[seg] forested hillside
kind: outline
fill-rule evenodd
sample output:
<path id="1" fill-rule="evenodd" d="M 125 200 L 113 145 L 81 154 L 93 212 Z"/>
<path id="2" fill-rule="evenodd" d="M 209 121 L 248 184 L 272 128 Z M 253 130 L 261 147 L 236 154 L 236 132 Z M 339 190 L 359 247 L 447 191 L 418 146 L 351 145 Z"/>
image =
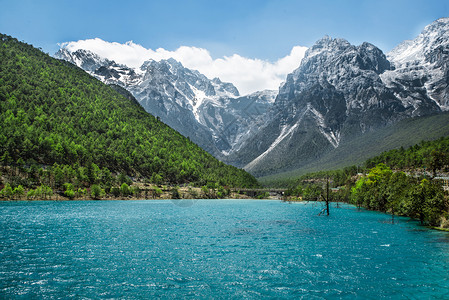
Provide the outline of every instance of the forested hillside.
<path id="1" fill-rule="evenodd" d="M 44 177 L 48 178 L 46 182 L 57 188 L 67 183 L 80 186 L 95 184 L 109 188 L 116 183 L 113 179 L 117 174 L 128 177 L 145 178 L 149 181 L 175 184 L 190 183 L 205 185 L 212 182 L 224 186 L 245 187 L 257 185 L 255 178 L 242 170 L 223 164 L 193 143 L 148 113 L 136 102 L 123 96 L 119 92 L 95 79 L 82 70 L 69 63 L 52 58 L 38 49 L 6 35 L 0 35 L 0 161 L 3 171 L 9 179 L 31 187 L 44 183 Z"/>
<path id="2" fill-rule="evenodd" d="M 449 228 L 449 192 L 443 187 L 448 185 L 444 181 L 449 171 L 449 137 L 444 137 L 433 141 L 423 141 L 406 149 L 402 148 L 388 151 L 367 160 L 364 165 L 348 167 L 344 169 L 311 173 L 298 178 L 287 194 L 307 200 L 318 200 L 325 194 L 324 186 L 328 180 L 334 192 L 330 197 L 335 201 L 345 201 L 368 209 L 381 211 L 396 215 L 408 216 L 419 220 L 424 224 L 446 228 Z"/>
<path id="3" fill-rule="evenodd" d="M 394 169 L 426 169 L 432 171 L 433 175 L 436 176 L 437 171 L 447 171 L 444 170 L 449 163 L 449 137 L 443 137 L 434 141 L 423 141 L 407 149 L 401 148 L 383 152 L 383 153 L 366 161 L 366 167 L 371 168 L 380 163 L 383 163 Z"/>

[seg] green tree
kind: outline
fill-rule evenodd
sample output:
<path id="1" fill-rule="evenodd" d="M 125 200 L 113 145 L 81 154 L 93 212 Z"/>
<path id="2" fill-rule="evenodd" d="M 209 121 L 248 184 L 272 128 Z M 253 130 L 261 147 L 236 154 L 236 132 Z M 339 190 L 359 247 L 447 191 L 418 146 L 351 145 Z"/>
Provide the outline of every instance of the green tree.
<path id="1" fill-rule="evenodd" d="M 426 180 L 424 179 L 421 183 L 421 184 L 414 186 L 410 191 L 408 197 L 409 200 L 408 211 L 407 211 L 409 215 L 416 218 L 420 220 L 421 224 L 425 223 L 424 222 L 425 217 L 424 210 L 426 200 L 425 195 L 425 188 L 424 183 Z"/>
<path id="2" fill-rule="evenodd" d="M 201 188 L 201 192 L 204 198 L 208 198 L 210 197 L 209 194 L 210 196 L 209 190 L 207 186 L 202 186 Z"/>
<path id="3" fill-rule="evenodd" d="M 128 184 L 128 186 L 132 184 L 132 180 L 124 173 L 120 173 L 118 179 L 119 183 L 121 184 L 126 183 L 127 186 Z"/>
<path id="4" fill-rule="evenodd" d="M 441 186 L 431 182 L 424 178 L 420 183 L 412 188 L 409 193 L 409 199 L 408 214 L 420 220 L 421 224 L 426 223 L 433 226 L 439 225 L 440 217 L 446 213 L 448 208 L 444 198 L 444 194 Z"/>
<path id="5" fill-rule="evenodd" d="M 22 185 L 20 185 L 13 190 L 13 195 L 16 197 L 21 198 L 25 193 L 25 191 Z"/>
<path id="6" fill-rule="evenodd" d="M 72 199 L 75 197 L 75 192 L 73 186 L 73 184 L 71 183 L 66 183 L 64 184 L 65 190 L 64 195 L 69 198 Z"/>
<path id="7" fill-rule="evenodd" d="M 158 187 L 154 187 L 153 194 L 153 198 L 157 198 L 161 196 L 162 194 L 162 190 Z"/>
<path id="8" fill-rule="evenodd" d="M 434 178 L 436 176 L 437 170 L 441 169 L 446 163 L 447 165 L 447 154 L 440 151 L 434 150 L 431 153 L 429 160 L 429 168 L 432 170 Z"/>
<path id="9" fill-rule="evenodd" d="M 314 184 L 310 184 L 306 186 L 303 191 L 303 200 L 308 201 L 317 201 L 323 193 L 324 192 L 322 187 L 318 185 Z"/>
<path id="10" fill-rule="evenodd" d="M 396 213 L 400 215 L 404 214 L 404 204 L 406 201 L 409 190 L 411 185 L 413 184 L 411 179 L 403 172 L 394 172 L 390 177 L 387 183 L 384 188 L 384 194 L 386 198 L 386 209 L 392 214 L 393 218 Z"/>
<path id="11" fill-rule="evenodd" d="M 33 189 L 29 189 L 31 190 L 28 190 L 27 195 L 27 199 L 29 200 L 34 199 L 35 195 L 35 191 Z"/>
<path id="12" fill-rule="evenodd" d="M 157 173 L 153 173 L 150 181 L 155 184 L 157 185 L 161 185 L 163 181 L 163 177 L 161 175 Z"/>
<path id="13" fill-rule="evenodd" d="M 364 206 L 370 209 L 382 211 L 386 211 L 388 208 L 388 195 L 386 194 L 389 180 L 390 177 L 393 173 L 389 167 L 382 163 L 381 163 L 371 169 L 366 177 L 360 178 L 352 189 L 352 198 L 354 203 L 358 206 Z"/>
<path id="14" fill-rule="evenodd" d="M 79 189 L 75 191 L 75 195 L 76 197 L 80 197 L 86 195 L 87 195 L 87 191 L 84 187 L 84 189 L 80 188 L 77 188 Z"/>
<path id="15" fill-rule="evenodd" d="M 13 190 L 9 183 L 6 183 L 4 187 L 0 192 L 1 196 L 9 199 L 12 198 L 13 192 Z"/>
<path id="16" fill-rule="evenodd" d="M 123 182 L 120 188 L 120 192 L 122 195 L 122 196 L 126 197 L 132 194 L 132 190 L 130 188 L 127 183 Z"/>
<path id="17" fill-rule="evenodd" d="M 98 175 L 99 168 L 96 164 L 90 161 L 90 162 L 87 163 L 86 170 L 86 176 L 89 183 L 92 184 L 96 182 L 98 178 L 97 173 Z"/>
<path id="18" fill-rule="evenodd" d="M 105 191 L 98 185 L 97 184 L 93 184 L 91 187 L 91 197 L 96 200 L 98 200 L 105 195 Z"/>
<path id="19" fill-rule="evenodd" d="M 12 160 L 12 159 L 8 151 L 7 152 L 6 150 L 0 158 L 0 163 L 5 166 L 11 165 L 10 164 Z"/>
<path id="20" fill-rule="evenodd" d="M 171 192 L 171 198 L 174 199 L 181 199 L 181 195 L 179 191 L 179 188 L 177 187 L 172 187 Z"/>
<path id="21" fill-rule="evenodd" d="M 66 190 L 64 193 L 65 196 L 71 199 L 73 199 L 75 196 L 75 192 L 72 190 Z"/>
<path id="22" fill-rule="evenodd" d="M 34 193 L 35 197 L 41 198 L 41 199 L 45 200 L 53 195 L 53 191 L 49 186 L 42 184 L 40 184 L 42 185 L 36 188 Z"/>
<path id="23" fill-rule="evenodd" d="M 120 188 L 118 187 L 112 187 L 111 190 L 111 194 L 115 197 L 121 196 L 120 195 Z"/>

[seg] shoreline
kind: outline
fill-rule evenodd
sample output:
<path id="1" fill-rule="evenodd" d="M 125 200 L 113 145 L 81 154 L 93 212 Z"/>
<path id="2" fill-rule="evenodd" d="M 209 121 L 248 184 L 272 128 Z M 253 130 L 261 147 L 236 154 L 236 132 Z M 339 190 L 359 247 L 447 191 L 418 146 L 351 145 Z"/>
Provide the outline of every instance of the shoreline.
<path id="1" fill-rule="evenodd" d="M 445 232 L 449 232 L 449 228 L 445 228 L 432 226 L 425 226 L 427 227 L 431 229 L 432 229 Z"/>
<path id="2" fill-rule="evenodd" d="M 284 200 L 277 197 L 272 197 L 264 198 L 260 199 L 248 196 L 244 194 L 234 193 L 230 193 L 232 194 L 222 198 L 192 197 L 187 197 L 191 195 L 182 194 L 184 196 L 180 198 L 173 198 L 168 195 L 164 195 L 164 194 L 159 197 L 151 197 L 129 196 L 124 197 L 122 196 L 117 197 L 111 196 L 107 196 L 96 199 L 91 197 L 75 197 L 71 199 L 67 197 L 59 195 L 60 194 L 53 195 L 47 198 L 31 199 L 26 198 L 28 197 L 10 198 L 1 198 L 0 196 L 0 201 L 9 202 L 23 202 L 46 201 L 61 201 L 65 202 L 76 201 L 137 201 L 144 200 L 142 201 L 163 200 L 204 200 L 218 200 L 222 199 L 237 200 L 276 200 L 289 202 L 289 200 Z"/>
<path id="3" fill-rule="evenodd" d="M 71 199 L 61 196 L 57 194 L 52 196 L 48 199 L 26 199 L 26 197 L 19 199 L 6 199 L 0 198 L 0 202 L 31 202 L 50 201 L 55 202 L 62 201 L 60 202 L 81 201 L 150 201 L 169 200 L 173 201 L 192 200 L 257 200 L 275 200 L 283 202 L 308 202 L 301 199 L 296 198 L 292 199 L 281 199 L 278 197 L 271 197 L 267 198 L 259 199 L 236 193 L 231 193 L 233 194 L 223 198 L 195 198 L 191 197 L 175 199 L 168 197 L 147 198 L 143 197 L 134 197 L 130 196 L 126 197 L 104 197 L 100 199 L 96 199 L 84 197 L 80 197 Z M 445 232 L 449 232 L 449 228 L 446 228 L 434 226 L 422 225 L 423 226 L 430 229 Z M 355 207 L 357 207 L 350 203 L 345 203 Z M 337 203 L 336 201 L 331 203 Z M 382 212 L 386 214 L 388 213 Z"/>
<path id="4" fill-rule="evenodd" d="M 139 182 L 134 182 L 130 187 L 134 187 L 134 191 L 127 194 L 114 195 L 110 193 L 104 193 L 100 195 L 94 196 L 90 188 L 85 188 L 82 194 L 77 193 L 72 198 L 65 195 L 63 190 L 53 190 L 51 194 L 31 196 L 27 195 L 30 189 L 26 189 L 20 194 L 12 194 L 8 196 L 0 195 L 0 201 L 85 201 L 116 200 L 171 200 L 194 199 L 257 199 L 264 196 L 264 199 L 273 200 L 281 200 L 288 201 L 278 194 L 277 196 L 250 194 L 244 189 L 234 188 L 228 189 L 226 193 L 221 194 L 217 189 L 209 189 L 203 190 L 203 188 L 191 186 L 186 186 L 176 187 L 168 185 L 150 185 Z"/>

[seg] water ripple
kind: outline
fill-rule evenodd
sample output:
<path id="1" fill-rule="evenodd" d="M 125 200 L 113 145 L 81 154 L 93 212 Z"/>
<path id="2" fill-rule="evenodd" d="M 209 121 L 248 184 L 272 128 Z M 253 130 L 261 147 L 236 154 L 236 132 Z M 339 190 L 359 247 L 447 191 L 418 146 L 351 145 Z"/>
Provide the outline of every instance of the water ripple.
<path id="1" fill-rule="evenodd" d="M 449 298 L 449 237 L 447 233 L 431 231 L 405 219 L 397 218 L 393 224 L 390 217 L 379 213 L 360 211 L 348 206 L 332 210 L 330 217 L 317 216 L 320 206 L 301 203 L 290 205 L 275 201 L 199 200 L 182 203 L 167 201 L 105 201 L 53 202 L 0 202 L 0 298 L 208 298 L 229 299 L 254 298 L 330 299 L 415 298 Z"/>

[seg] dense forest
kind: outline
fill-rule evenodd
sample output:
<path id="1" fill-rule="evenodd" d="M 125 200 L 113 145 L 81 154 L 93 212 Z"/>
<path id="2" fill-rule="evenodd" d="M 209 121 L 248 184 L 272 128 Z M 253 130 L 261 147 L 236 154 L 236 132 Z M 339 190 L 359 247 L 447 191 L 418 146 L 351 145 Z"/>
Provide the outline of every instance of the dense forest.
<path id="1" fill-rule="evenodd" d="M 422 142 L 407 149 L 403 148 L 387 151 L 377 156 L 367 160 L 363 166 L 354 166 L 338 170 L 318 172 L 305 175 L 298 179 L 295 184 L 291 186 L 287 193 L 290 196 L 313 201 L 320 200 L 325 192 L 325 182 L 330 181 L 332 189 L 331 195 L 334 201 L 344 201 L 367 209 L 387 212 L 393 215 L 408 216 L 414 218 L 427 225 L 449 228 L 449 193 L 444 190 L 441 178 L 448 176 L 449 168 L 449 137 L 444 137 L 437 140 Z"/>
<path id="2" fill-rule="evenodd" d="M 414 169 L 430 170 L 435 177 L 437 171 L 442 170 L 449 164 L 449 137 L 443 137 L 435 141 L 424 141 L 411 147 L 406 150 L 402 147 L 399 149 L 394 149 L 383 153 L 373 158 L 367 160 L 365 164 L 366 168 L 371 168 L 382 162 L 391 168 L 403 170 Z"/>
<path id="3" fill-rule="evenodd" d="M 238 187 L 252 187 L 257 185 L 256 179 L 245 171 L 224 164 L 148 113 L 132 98 L 123 96 L 116 87 L 107 86 L 72 64 L 55 59 L 32 46 L 0 33 L 0 147 L 1 187 L 12 189 L 40 189 L 42 196 L 45 189 L 59 189 L 74 191 L 93 188 L 107 193 L 124 184 L 128 185 L 137 180 L 144 180 L 151 183 L 176 185 L 188 183 L 201 186 L 213 183 L 219 186 Z"/>

